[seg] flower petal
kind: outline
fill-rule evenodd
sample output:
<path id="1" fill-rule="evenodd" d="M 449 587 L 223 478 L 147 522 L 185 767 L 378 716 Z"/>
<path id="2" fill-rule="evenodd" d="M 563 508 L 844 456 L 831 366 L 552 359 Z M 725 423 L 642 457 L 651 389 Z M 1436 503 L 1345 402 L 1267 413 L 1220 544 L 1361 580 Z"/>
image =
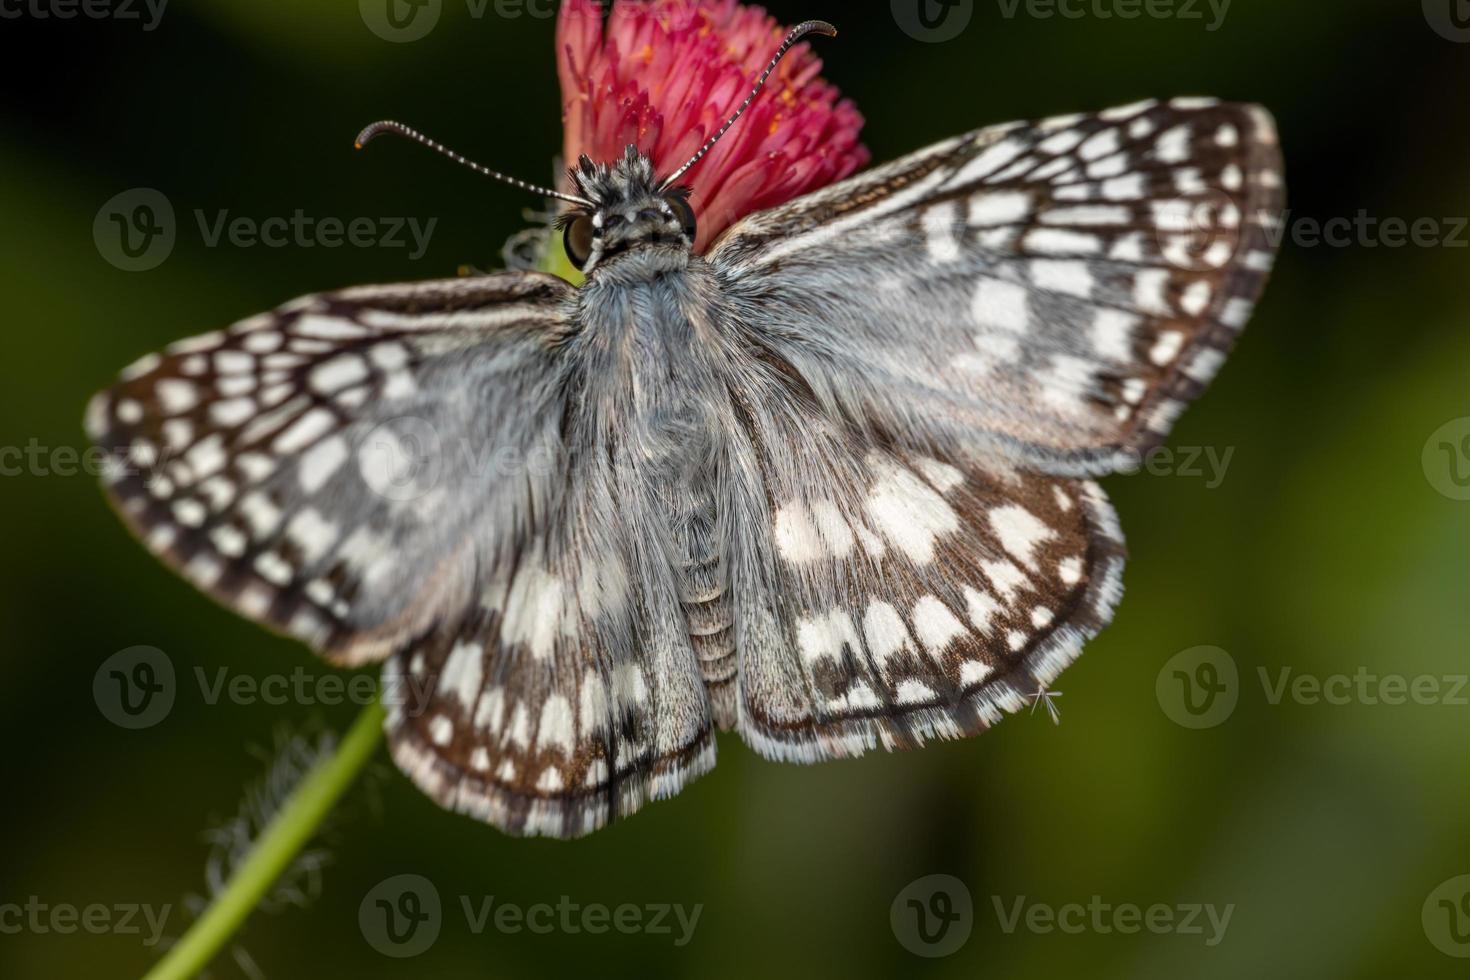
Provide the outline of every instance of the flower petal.
<path id="1" fill-rule="evenodd" d="M 584 154 L 599 162 L 617 159 L 629 143 L 651 156 L 659 172 L 671 173 L 689 159 L 741 104 L 787 31 L 761 9 L 729 0 L 614 0 L 605 22 L 599 0 L 565 0 L 558 24 L 558 70 L 563 96 L 565 160 L 572 162 Z M 701 229 L 696 247 L 700 252 L 734 222 L 755 211 L 771 207 L 851 175 L 871 157 L 859 138 L 864 119 L 851 103 L 820 77 L 821 62 L 805 43 L 794 46 L 746 115 L 686 177 Z"/>

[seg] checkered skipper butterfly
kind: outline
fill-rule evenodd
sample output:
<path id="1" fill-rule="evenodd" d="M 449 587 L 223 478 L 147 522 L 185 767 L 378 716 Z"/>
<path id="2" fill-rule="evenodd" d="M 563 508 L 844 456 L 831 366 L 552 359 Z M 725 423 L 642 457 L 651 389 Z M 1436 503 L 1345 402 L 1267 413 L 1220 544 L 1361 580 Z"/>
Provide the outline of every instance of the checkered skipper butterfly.
<path id="1" fill-rule="evenodd" d="M 425 698 L 393 705 L 387 725 L 394 760 L 434 800 L 514 833 L 579 836 L 674 792 L 715 764 L 715 730 L 732 729 L 766 757 L 804 763 L 976 734 L 1034 699 L 1108 620 L 1120 596 L 1124 543 L 1098 478 L 1157 444 L 1218 369 L 1265 282 L 1284 193 L 1273 121 L 1260 107 L 1180 99 L 976 130 L 739 222 L 702 256 L 692 252 L 696 219 L 678 182 L 740 115 L 667 179 L 639 152 L 574 168 L 564 225 L 568 252 L 588 275 L 580 289 L 547 274 L 516 272 L 316 294 L 141 360 L 90 405 L 87 428 L 122 464 L 104 478 L 121 514 L 153 551 L 230 608 L 299 638 L 339 665 L 383 661 L 386 682 L 416 681 Z M 793 30 L 771 65 L 804 33 L 833 29 L 816 21 Z"/>

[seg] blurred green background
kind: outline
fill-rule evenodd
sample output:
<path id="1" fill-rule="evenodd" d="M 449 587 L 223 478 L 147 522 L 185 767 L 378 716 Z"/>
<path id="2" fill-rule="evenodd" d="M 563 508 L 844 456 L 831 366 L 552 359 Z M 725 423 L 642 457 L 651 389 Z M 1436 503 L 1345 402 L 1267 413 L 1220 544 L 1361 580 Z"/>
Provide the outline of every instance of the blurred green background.
<path id="1" fill-rule="evenodd" d="M 1021 714 L 977 740 L 807 769 L 766 763 L 726 735 L 716 772 L 627 822 L 577 842 L 520 841 L 436 808 L 379 756 L 380 775 L 352 793 L 331 831 L 319 895 L 309 908 L 252 916 L 237 944 L 268 978 L 552 975 L 1429 978 L 1466 975 L 1470 912 L 1461 875 L 1470 873 L 1470 691 L 1457 688 L 1470 666 L 1470 490 L 1464 488 L 1470 396 L 1470 211 L 1470 33 L 1462 0 L 1235 0 L 1221 22 L 1203 0 L 1171 18 L 1108 19 L 1074 0 L 1075 20 L 981 0 L 957 37 L 933 44 L 902 31 L 888 3 L 780 2 L 769 5 L 784 22 L 827 16 L 844 32 L 819 46 L 829 75 L 867 114 L 866 141 L 879 161 L 981 124 L 1192 92 L 1264 102 L 1277 116 L 1285 147 L 1292 214 L 1276 275 L 1235 356 L 1170 441 L 1232 455 L 1223 475 L 1179 465 L 1106 480 L 1133 550 L 1118 619 L 1060 680 L 1062 724 Z M 142 19 L 0 19 L 0 259 L 6 326 L 0 444 L 42 447 L 56 469 L 85 444 L 79 425 L 86 398 L 138 355 L 319 288 L 450 275 L 461 262 L 489 268 L 533 201 L 405 145 L 354 156 L 350 138 L 366 121 L 396 116 L 498 169 L 544 181 L 561 142 L 551 19 L 470 15 L 450 0 L 434 32 L 412 44 L 384 42 L 350 0 L 174 0 L 151 31 Z M 1 477 L 0 623 L 3 639 L 0 903 L 172 905 L 168 936 L 187 926 L 184 897 L 204 891 L 205 831 L 233 813 L 279 731 L 343 730 L 352 705 L 209 703 L 195 677 L 330 674 L 303 649 L 225 613 L 161 567 L 126 535 L 89 476 L 42 472 Z M 426 255 L 390 248 L 208 247 L 192 215 L 287 216 L 438 218 Z M 668 935 L 473 932 L 459 898 L 505 902 L 703 906 L 691 942 Z M 0 976 L 137 977 L 157 958 L 138 936 L 19 928 L 0 908 Z M 1019 897 L 1027 904 L 1233 905 L 1224 938 L 1203 934 L 1004 928 Z M 93 674 L 112 653 L 142 643 L 165 651 L 179 676 L 176 703 L 162 722 L 138 731 L 111 725 L 92 697 Z M 173 254 L 151 272 L 122 272 L 99 254 L 92 223 L 110 197 L 139 186 L 163 192 L 179 217 Z M 359 905 L 379 881 L 405 873 L 429 879 L 446 910 L 437 942 L 414 960 L 381 955 L 359 928 Z M 900 943 L 889 908 L 911 882 L 938 873 L 959 879 L 974 902 L 970 936 L 953 956 L 922 959 Z M 1202 729 L 1182 726 L 1171 657 L 1204 644 L 1226 650 L 1239 681 Z M 1379 704 L 1355 687 L 1343 705 L 1272 693 L 1281 677 L 1442 678 L 1432 703 Z M 1311 241 L 1311 223 L 1358 216 L 1433 221 L 1437 243 L 1389 247 L 1372 232 L 1336 246 Z M 214 977 L 251 975 L 226 955 Z"/>

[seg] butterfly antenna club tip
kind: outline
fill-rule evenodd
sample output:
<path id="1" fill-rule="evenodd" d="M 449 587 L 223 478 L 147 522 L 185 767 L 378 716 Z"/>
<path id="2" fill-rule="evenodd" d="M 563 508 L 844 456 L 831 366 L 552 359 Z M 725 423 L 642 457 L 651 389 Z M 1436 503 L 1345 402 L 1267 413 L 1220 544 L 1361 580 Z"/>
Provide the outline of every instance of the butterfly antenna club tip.
<path id="1" fill-rule="evenodd" d="M 364 127 L 357 135 L 354 140 L 354 148 L 359 150 L 379 135 L 386 131 L 393 130 L 401 131 L 408 129 L 390 121 L 379 121 Z"/>

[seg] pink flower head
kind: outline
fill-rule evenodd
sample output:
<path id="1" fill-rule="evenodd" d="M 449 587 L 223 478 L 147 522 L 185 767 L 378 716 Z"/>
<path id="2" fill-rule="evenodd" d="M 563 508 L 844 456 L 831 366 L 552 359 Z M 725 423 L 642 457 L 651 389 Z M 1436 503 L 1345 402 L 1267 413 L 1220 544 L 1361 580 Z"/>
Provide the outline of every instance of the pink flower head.
<path id="1" fill-rule="evenodd" d="M 787 32 L 762 9 L 727 0 L 613 0 L 605 25 L 599 0 L 566 0 L 561 9 L 557 37 L 565 129 L 564 158 L 572 166 L 584 154 L 598 162 L 615 161 L 630 143 L 652 158 L 658 173 L 668 175 L 683 165 L 741 104 Z M 804 42 L 790 51 L 754 104 L 713 150 L 682 179 L 692 188 L 691 202 L 699 218 L 698 252 L 745 215 L 777 205 L 847 177 L 868 162 L 870 154 L 858 139 L 864 120 L 853 104 L 819 76 L 822 63 Z"/>

